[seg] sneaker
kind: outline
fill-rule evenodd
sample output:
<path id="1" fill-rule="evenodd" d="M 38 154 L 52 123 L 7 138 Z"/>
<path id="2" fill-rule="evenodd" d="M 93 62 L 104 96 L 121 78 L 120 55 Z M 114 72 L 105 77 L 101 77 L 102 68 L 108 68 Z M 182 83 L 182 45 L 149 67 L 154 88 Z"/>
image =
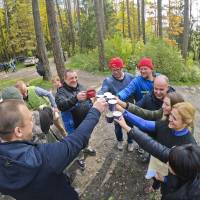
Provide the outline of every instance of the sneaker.
<path id="1" fill-rule="evenodd" d="M 128 152 L 133 152 L 134 148 L 134 144 L 133 143 L 129 143 L 128 146 Z"/>
<path id="2" fill-rule="evenodd" d="M 123 150 L 123 141 L 118 141 L 117 146 L 118 150 L 121 150 L 119 151 Z"/>
<path id="3" fill-rule="evenodd" d="M 148 163 L 150 159 L 150 154 L 146 152 L 143 153 L 145 154 L 141 154 L 140 157 L 142 163 Z"/>
<path id="4" fill-rule="evenodd" d="M 88 147 L 84 149 L 83 152 L 83 153 L 87 154 L 91 156 L 96 156 L 96 151 L 90 147 Z"/>
<path id="5" fill-rule="evenodd" d="M 144 150 L 141 148 L 139 148 L 138 151 L 140 154 L 144 154 Z"/>
<path id="6" fill-rule="evenodd" d="M 85 160 L 81 159 L 79 159 L 78 158 L 77 163 L 82 170 L 85 170 L 86 167 Z"/>

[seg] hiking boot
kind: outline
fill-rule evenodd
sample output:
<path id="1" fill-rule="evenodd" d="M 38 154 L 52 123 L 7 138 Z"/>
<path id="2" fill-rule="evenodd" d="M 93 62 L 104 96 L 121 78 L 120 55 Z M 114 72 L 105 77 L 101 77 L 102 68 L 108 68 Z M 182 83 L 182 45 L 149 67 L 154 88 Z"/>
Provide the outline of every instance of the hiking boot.
<path id="1" fill-rule="evenodd" d="M 81 170 L 85 170 L 86 166 L 85 160 L 83 159 L 79 159 L 78 158 L 77 163 L 81 169 Z"/>
<path id="2" fill-rule="evenodd" d="M 87 154 L 91 156 L 96 156 L 96 151 L 90 147 L 88 147 L 84 149 L 83 152 L 83 153 Z"/>
<path id="3" fill-rule="evenodd" d="M 149 163 L 150 158 L 150 154 L 146 152 L 144 152 L 144 153 L 140 155 L 141 162 L 144 163 Z"/>
<path id="4" fill-rule="evenodd" d="M 128 143 L 128 152 L 133 152 L 134 148 L 134 144 L 132 143 Z"/>
<path id="5" fill-rule="evenodd" d="M 118 141 L 117 146 L 118 150 L 122 151 L 123 149 L 123 141 Z"/>

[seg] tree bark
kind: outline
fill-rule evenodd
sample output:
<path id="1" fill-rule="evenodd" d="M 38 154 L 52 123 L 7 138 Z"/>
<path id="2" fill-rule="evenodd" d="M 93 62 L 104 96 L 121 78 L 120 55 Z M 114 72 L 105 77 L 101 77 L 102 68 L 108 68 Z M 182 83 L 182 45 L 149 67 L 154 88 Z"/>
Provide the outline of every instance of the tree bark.
<path id="1" fill-rule="evenodd" d="M 137 9 L 138 23 L 138 36 L 139 40 L 141 36 L 141 27 L 140 20 L 141 22 L 140 17 L 140 0 L 137 0 Z"/>
<path id="2" fill-rule="evenodd" d="M 142 22 L 142 33 L 144 45 L 146 43 L 146 39 L 145 28 L 145 4 L 144 0 L 141 0 L 141 8 Z"/>
<path id="3" fill-rule="evenodd" d="M 104 47 L 104 40 L 102 27 L 101 20 L 101 15 L 100 11 L 101 13 L 99 2 L 99 0 L 94 0 L 94 7 L 96 19 L 97 29 L 97 37 L 98 43 L 99 59 L 99 71 L 103 71 L 104 69 L 105 62 Z"/>
<path id="4" fill-rule="evenodd" d="M 158 17 L 157 15 L 158 23 L 158 35 L 161 39 L 163 35 L 162 30 L 162 0 L 157 0 L 157 9 Z"/>
<path id="5" fill-rule="evenodd" d="M 79 44 L 80 48 L 80 52 L 82 52 L 82 48 L 81 33 L 81 22 L 80 7 L 80 2 L 81 1 L 77 0 L 76 9 L 77 15 L 78 29 Z"/>
<path id="6" fill-rule="evenodd" d="M 72 55 L 76 54 L 75 53 L 75 34 L 73 24 L 72 17 L 71 8 L 71 4 L 70 0 L 64 0 L 65 6 L 67 13 L 67 17 L 70 33 L 70 38 L 72 46 Z"/>
<path id="7" fill-rule="evenodd" d="M 39 61 L 40 59 L 44 67 L 45 71 L 45 75 L 43 77 L 44 80 L 50 80 L 52 76 L 50 68 L 48 59 L 47 52 L 45 44 L 44 37 L 41 26 L 40 15 L 39 7 L 38 2 L 38 0 L 32 0 L 32 7 L 34 22 L 35 31 L 36 39 L 37 49 Z"/>
<path id="8" fill-rule="evenodd" d="M 124 0 L 122 2 L 122 29 L 123 37 L 125 37 L 125 13 L 124 15 L 125 11 L 125 5 Z"/>
<path id="9" fill-rule="evenodd" d="M 189 2 L 188 0 L 184 0 L 184 27 L 183 36 L 182 51 L 182 55 L 185 60 L 187 56 L 188 47 L 189 31 Z"/>
<path id="10" fill-rule="evenodd" d="M 105 19 L 104 6 L 104 0 L 99 0 L 100 12 L 101 10 L 100 14 L 101 20 L 101 24 L 103 32 L 103 36 L 105 39 L 106 31 Z"/>
<path id="11" fill-rule="evenodd" d="M 46 0 L 46 7 L 47 11 L 48 23 L 50 34 L 53 50 L 54 60 L 55 62 L 58 75 L 60 78 L 62 82 L 64 78 L 65 77 L 63 77 L 65 69 L 64 63 L 63 52 L 61 45 L 61 43 L 58 29 L 58 25 L 56 20 L 56 16 L 54 0 Z"/>
<path id="12" fill-rule="evenodd" d="M 61 42 L 62 40 L 61 45 L 62 43 L 62 42 L 66 44 L 67 49 L 67 53 L 69 50 L 68 41 L 67 43 L 68 40 L 67 35 L 64 29 L 63 21 L 61 16 L 60 7 L 58 1 L 59 0 L 57 0 L 55 1 L 58 13 L 60 24 L 60 25 L 62 32 L 62 38 Z M 66 61 L 66 59 L 64 51 L 63 52 L 64 61 Z M 66 38 L 66 42 L 65 40 Z"/>
<path id="13" fill-rule="evenodd" d="M 128 24 L 128 35 L 131 40 L 132 38 L 131 30 L 130 21 L 130 11 L 129 4 L 129 0 L 126 0 L 127 16 Z"/>

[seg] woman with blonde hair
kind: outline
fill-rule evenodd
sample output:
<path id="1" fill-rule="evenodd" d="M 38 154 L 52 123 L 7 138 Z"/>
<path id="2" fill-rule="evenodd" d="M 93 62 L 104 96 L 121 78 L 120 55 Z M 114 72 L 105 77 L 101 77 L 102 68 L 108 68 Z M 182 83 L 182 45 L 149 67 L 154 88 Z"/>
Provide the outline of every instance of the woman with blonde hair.
<path id="1" fill-rule="evenodd" d="M 190 130 L 189 128 L 192 123 L 193 123 L 195 114 L 195 109 L 191 103 L 187 102 L 182 102 L 174 105 L 173 106 L 168 118 L 168 120 L 163 120 L 151 121 L 142 119 L 142 118 L 135 115 L 126 110 L 124 111 L 123 115 L 125 119 L 137 127 L 141 130 L 148 133 L 148 135 L 152 136 L 157 141 L 161 144 L 167 146 L 165 147 L 171 148 L 174 146 L 180 146 L 184 144 L 189 144 L 191 143 L 196 144 L 196 142 L 192 135 Z M 161 192 L 163 196 L 168 193 L 170 192 L 171 179 L 169 178 L 166 183 L 162 183 L 161 186 Z M 129 132 L 131 130 L 130 126 L 129 128 Z M 165 112 L 165 110 L 162 111 Z"/>

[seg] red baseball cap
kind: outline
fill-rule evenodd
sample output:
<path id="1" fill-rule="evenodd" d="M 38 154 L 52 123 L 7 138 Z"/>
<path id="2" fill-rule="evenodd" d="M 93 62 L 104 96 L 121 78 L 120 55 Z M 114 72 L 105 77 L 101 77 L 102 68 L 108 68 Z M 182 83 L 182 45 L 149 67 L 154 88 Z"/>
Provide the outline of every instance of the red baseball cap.
<path id="1" fill-rule="evenodd" d="M 112 58 L 109 62 L 109 68 L 112 69 L 120 69 L 124 67 L 124 64 L 122 59 L 118 57 L 116 57 Z"/>
<path id="2" fill-rule="evenodd" d="M 139 62 L 137 66 L 138 66 L 138 68 L 142 67 L 142 66 L 150 68 L 152 71 L 154 67 L 153 64 L 152 59 L 150 58 L 143 57 L 145 58 L 142 58 Z"/>

